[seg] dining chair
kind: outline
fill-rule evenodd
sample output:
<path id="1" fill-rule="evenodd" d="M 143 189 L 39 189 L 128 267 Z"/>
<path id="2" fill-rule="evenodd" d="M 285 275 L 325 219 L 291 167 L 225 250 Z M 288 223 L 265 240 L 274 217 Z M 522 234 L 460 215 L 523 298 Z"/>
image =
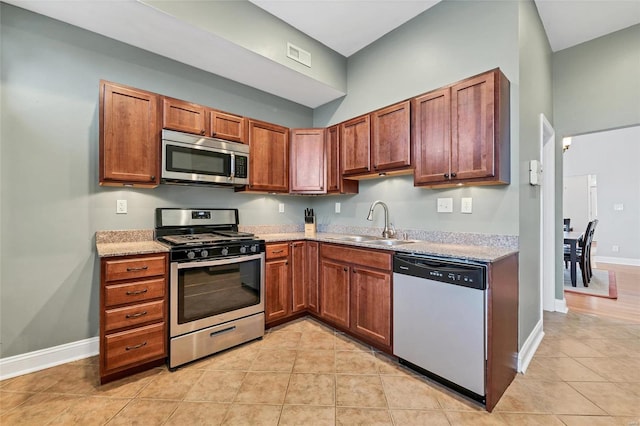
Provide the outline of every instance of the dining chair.
<path id="1" fill-rule="evenodd" d="M 581 270 L 583 285 L 587 288 L 592 275 L 590 257 L 592 239 L 593 241 L 593 236 L 598 220 L 595 219 L 589 222 L 581 240 L 578 241 L 576 253 L 577 257 L 577 262 Z M 569 248 L 565 247 L 564 252 L 564 256 L 565 268 L 571 260 Z"/>

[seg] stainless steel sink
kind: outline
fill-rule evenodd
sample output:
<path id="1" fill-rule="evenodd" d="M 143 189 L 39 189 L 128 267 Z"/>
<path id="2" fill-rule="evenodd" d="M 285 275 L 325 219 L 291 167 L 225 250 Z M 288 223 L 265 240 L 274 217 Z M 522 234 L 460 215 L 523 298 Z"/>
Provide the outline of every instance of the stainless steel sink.
<path id="1" fill-rule="evenodd" d="M 366 241 L 367 244 L 371 244 L 387 246 L 393 246 L 405 244 L 413 243 L 416 241 L 410 240 L 388 239 L 375 239 L 377 240 Z"/>

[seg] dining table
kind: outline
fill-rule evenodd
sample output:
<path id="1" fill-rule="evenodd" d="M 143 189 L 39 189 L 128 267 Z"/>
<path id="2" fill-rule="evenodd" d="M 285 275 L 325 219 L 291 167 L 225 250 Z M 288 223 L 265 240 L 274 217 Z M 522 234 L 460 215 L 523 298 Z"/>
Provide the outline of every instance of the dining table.
<path id="1" fill-rule="evenodd" d="M 584 232 L 570 232 L 564 231 L 564 244 L 569 246 L 570 252 L 570 267 L 571 283 L 573 287 L 576 287 L 577 279 L 577 260 L 578 262 L 577 250 L 578 242 L 581 241 L 584 236 Z"/>

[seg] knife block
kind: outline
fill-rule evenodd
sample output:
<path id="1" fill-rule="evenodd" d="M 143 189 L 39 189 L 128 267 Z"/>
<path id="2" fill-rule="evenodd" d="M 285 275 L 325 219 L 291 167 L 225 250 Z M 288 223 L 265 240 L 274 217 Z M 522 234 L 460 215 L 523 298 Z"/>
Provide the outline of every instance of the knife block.
<path id="1" fill-rule="evenodd" d="M 313 223 L 305 223 L 305 237 L 315 237 L 317 229 L 315 221 L 315 215 L 313 218 Z"/>

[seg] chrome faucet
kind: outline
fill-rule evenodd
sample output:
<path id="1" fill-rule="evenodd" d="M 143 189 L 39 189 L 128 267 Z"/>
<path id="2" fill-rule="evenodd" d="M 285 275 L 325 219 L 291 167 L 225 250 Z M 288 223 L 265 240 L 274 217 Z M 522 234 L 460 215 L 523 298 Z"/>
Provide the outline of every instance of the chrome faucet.
<path id="1" fill-rule="evenodd" d="M 377 200 L 372 203 L 367 218 L 368 222 L 373 220 L 373 213 L 374 209 L 377 205 L 381 205 L 383 207 L 384 211 L 385 226 L 382 234 L 383 238 L 391 238 L 395 237 L 395 229 L 390 228 L 389 219 L 389 215 L 388 208 L 386 204 L 380 200 Z"/>

